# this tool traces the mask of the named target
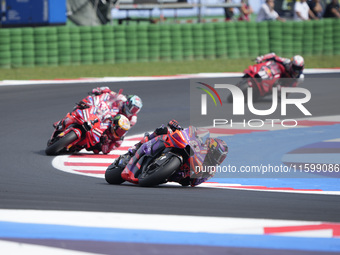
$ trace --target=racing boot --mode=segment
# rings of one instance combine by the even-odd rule
[[[144,136],[141,141],[140,141],[134,145],[130,148],[128,149],[128,153],[129,153],[131,157],[135,155],[136,151],[146,142],[150,140],[149,135],[150,137],[149,133],[145,133]]]

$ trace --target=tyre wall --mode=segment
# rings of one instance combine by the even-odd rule
[[[160,61],[173,61],[203,59],[226,58],[232,59],[239,58],[252,58],[270,52],[274,52],[285,57],[289,57],[294,54],[300,54],[305,56],[318,55],[340,55],[340,19],[323,19],[325,20],[302,22],[234,22],[212,23],[182,24],[143,24],[112,26],[82,27],[49,27],[0,29],[0,68],[23,67],[94,64]]]

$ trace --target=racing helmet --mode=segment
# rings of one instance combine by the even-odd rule
[[[127,101],[124,103],[123,108],[123,112],[127,117],[131,117],[132,115],[136,114],[141,110],[142,106],[143,106],[142,101],[138,96],[134,95],[130,95],[127,97]]]
[[[302,73],[304,69],[304,58],[302,56],[298,55],[297,55],[293,57],[292,56],[289,67],[289,72],[292,78],[298,78]]]
[[[217,138],[213,139],[214,138],[208,138],[206,142],[207,148],[207,154],[205,160],[206,163],[211,165],[214,166],[222,164],[222,163],[225,159],[227,156],[228,151],[228,147],[225,141],[222,140]]]
[[[110,130],[113,137],[118,138],[119,138],[125,135],[125,134],[130,128],[130,122],[127,117],[121,114],[117,114],[113,119]]]

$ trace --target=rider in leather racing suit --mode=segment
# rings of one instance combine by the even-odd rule
[[[103,154],[107,154],[111,151],[116,149],[121,146],[122,143],[126,134],[130,128],[130,124],[129,120],[123,115],[119,114],[112,119],[111,120],[107,119],[105,121],[109,123],[109,126],[102,135],[100,139],[100,143],[96,144],[94,148],[92,149],[95,154],[98,154],[102,150]]]
[[[76,108],[81,109],[93,106],[97,102],[106,102],[108,107],[109,107],[109,111],[104,109],[102,119],[109,118],[111,114],[111,116],[115,116],[116,114],[120,114],[124,115],[129,119],[131,127],[137,123],[137,113],[141,110],[142,106],[142,100],[138,96],[134,95],[130,95],[126,96],[122,94],[114,92],[107,87],[96,87],[89,93],[90,95],[82,100],[77,104]],[[118,109],[119,111],[118,113],[113,110]]]
[[[92,148],[91,149],[96,155],[101,151],[105,154],[120,147],[128,130],[137,123],[137,115],[142,107],[142,101],[138,96],[134,95],[126,96],[112,91],[107,87],[97,87],[91,91],[89,96],[80,101],[73,110],[80,109],[85,109],[98,104],[98,112],[97,114],[101,122],[107,125],[108,127],[101,137],[101,141]],[[72,120],[70,113],[65,118],[60,121],[55,123],[53,126],[62,130],[66,128],[75,121]]]
[[[162,126],[158,128],[150,135],[146,133],[142,140],[129,149],[128,154],[122,156],[128,157],[124,160],[129,161],[125,168],[131,169],[135,167],[139,159],[139,149],[143,150],[143,144],[144,144],[152,139],[156,139],[161,137],[163,135],[169,134],[177,130],[183,130],[176,120],[171,120],[167,126],[162,125]],[[190,161],[190,165],[186,163],[182,166],[183,171],[179,171],[177,176],[173,176],[167,181],[172,181],[177,182],[184,186],[190,185],[192,186],[196,186],[204,182],[214,176],[215,172],[200,171],[196,171],[195,163],[193,161]],[[228,150],[227,144],[223,141],[219,139],[214,139],[208,138],[204,145],[206,156],[202,166],[213,166],[220,165],[224,160],[227,156]],[[125,179],[130,179],[131,182],[137,183],[137,179],[133,177],[129,176],[125,176]],[[129,175],[129,171],[123,171],[121,176]],[[191,132],[197,136],[196,129],[192,127]],[[222,148],[219,150],[216,148]]]
[[[274,53],[270,53],[265,55],[257,57],[256,59],[256,63],[263,63],[269,61],[273,61],[277,64],[279,69],[280,69],[281,74],[281,78],[285,78],[284,79],[280,79],[280,84],[281,86],[290,87],[296,87],[302,80],[303,82],[304,76],[303,72],[304,68],[304,58],[301,56],[297,55],[292,57],[291,59],[279,57]]]
[[[108,128],[101,138],[101,143],[97,145],[98,149],[93,149],[94,153],[98,153],[101,151],[105,154],[120,147],[128,130],[137,123],[137,115],[142,107],[142,100],[138,96],[134,95],[126,96],[122,94],[114,92],[107,87],[98,87],[93,89],[90,93],[90,95],[82,100],[77,104],[77,108],[85,108],[94,105],[96,101],[103,102],[105,101],[106,103],[103,107],[109,107],[109,109],[103,109],[101,116],[102,122],[107,123],[113,122],[111,124],[111,128]],[[123,129],[119,123],[123,123],[124,128]],[[117,127],[117,130],[114,130],[114,127]],[[126,117],[127,119],[123,118]]]

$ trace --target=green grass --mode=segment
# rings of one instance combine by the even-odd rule
[[[141,76],[164,75],[187,74],[208,72],[241,72],[250,65],[254,63],[249,59],[218,59],[214,60],[185,61],[177,62],[161,62],[139,63],[110,64],[106,65],[93,65],[71,66],[47,67],[0,69],[0,80],[17,80],[40,79],[68,79],[84,77],[106,77],[129,76]],[[339,56],[315,56],[313,57],[305,57],[306,68],[329,68],[340,67],[340,60]]]

